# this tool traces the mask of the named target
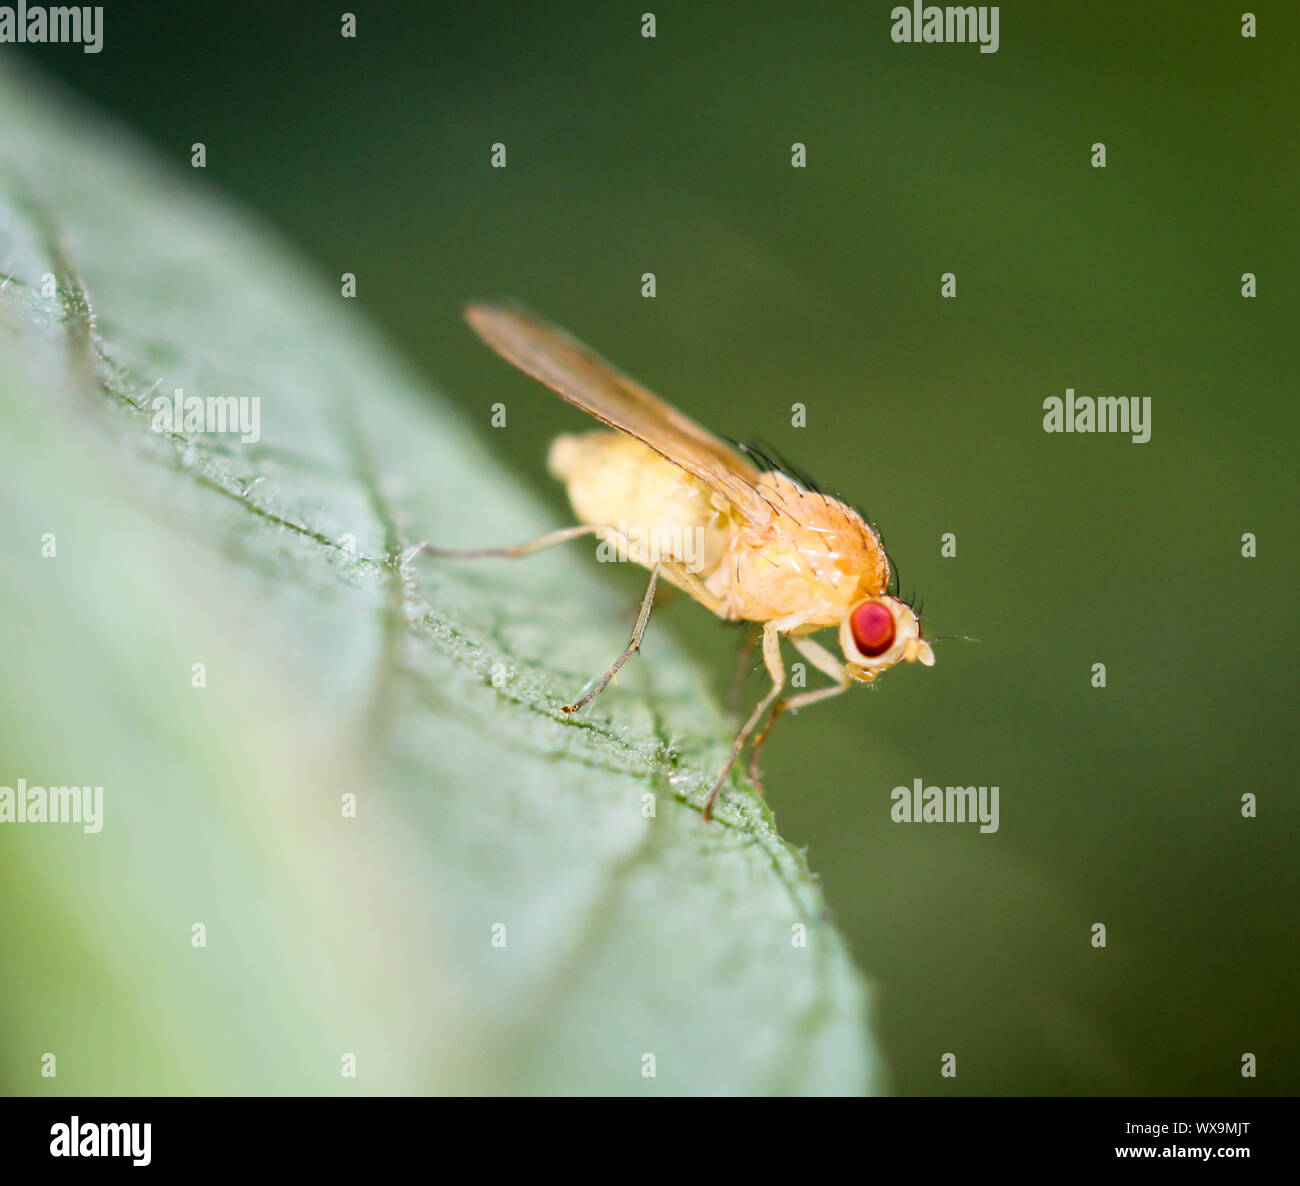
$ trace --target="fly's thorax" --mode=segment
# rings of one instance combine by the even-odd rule
[[[634,438],[617,432],[596,431],[560,436],[551,446],[547,464],[552,474],[565,484],[575,513],[581,522],[610,527],[625,546],[618,555],[647,566],[660,559],[677,561],[703,578],[714,572],[724,554],[732,529],[729,505],[700,482]]]
[[[776,530],[760,534],[743,529],[732,537],[728,551],[714,578],[709,581],[710,589],[725,599],[736,617],[760,622],[795,615],[805,615],[808,622],[823,625],[837,624],[850,606],[862,595],[859,576],[843,568],[825,550],[820,540],[808,540],[795,525],[776,522]]]
[[[766,473],[757,486],[774,510],[773,521],[763,528],[742,527],[734,534],[729,551],[710,586],[716,594],[726,599],[735,616],[762,621],[803,613],[816,625],[838,625],[855,602],[883,591],[889,580],[888,560],[877,536],[858,514],[834,498],[803,490],[783,474]]]

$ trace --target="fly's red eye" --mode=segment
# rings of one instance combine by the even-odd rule
[[[878,602],[865,602],[852,612],[850,626],[857,648],[865,657],[877,657],[891,648],[895,638],[895,623],[893,614],[886,606]]]

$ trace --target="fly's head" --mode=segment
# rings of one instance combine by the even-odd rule
[[[866,598],[853,605],[841,622],[839,633],[840,643],[853,678],[867,682],[900,661],[932,666],[935,660],[931,645],[922,638],[919,619],[910,606],[891,596],[881,595]]]

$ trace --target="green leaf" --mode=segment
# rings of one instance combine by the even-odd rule
[[[699,809],[730,735],[702,674],[662,628],[587,714],[565,720],[557,706],[614,657],[630,626],[630,608],[576,544],[517,563],[402,564],[404,550],[426,538],[453,545],[520,541],[557,525],[480,445],[448,400],[406,369],[339,289],[189,177],[24,75],[0,77],[0,479],[4,625],[0,787],[103,786],[102,831],[71,823],[0,823],[5,1090],[25,1093],[352,1092],[848,1093],[878,1088],[880,1071],[865,1029],[865,991],[801,856],[781,839],[763,803],[736,782],[712,825]],[[261,436],[156,430],[152,400],[181,388],[187,396],[257,398]]]

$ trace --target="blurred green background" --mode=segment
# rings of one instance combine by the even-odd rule
[[[896,1090],[917,1093],[1269,1093],[1298,1091],[1296,822],[1293,786],[1296,372],[1297,15],[1293,3],[1253,4],[1260,36],[1240,37],[1240,4],[1001,4],[1001,49],[892,44],[888,4],[643,3],[356,5],[358,39],[342,40],[336,12],[308,4],[109,5],[103,54],[56,46],[12,50],[131,125],[180,166],[205,142],[205,183],[251,207],[332,275],[353,271],[367,313],[480,424],[483,440],[550,498],[558,526],[571,516],[544,469],[545,440],[584,419],[494,360],[459,320],[467,298],[512,295],[560,323],[721,434],[763,438],[871,512],[931,633],[979,638],[937,644],[938,660],[784,722],[766,752],[766,779],[783,833],[807,849],[858,962],[880,988],[881,1034]],[[1000,785],[1001,830],[891,823],[889,790],[913,782]],[[1069,387],[1084,395],[1150,396],[1153,439],[1044,434],[1041,401]],[[656,663],[655,631],[675,631],[728,681],[736,635],[679,598],[656,618],[641,663]],[[508,402],[509,429],[491,429],[489,406]],[[958,1055],[958,1079],[939,1077],[942,1053]],[[1245,1051],[1259,1056],[1259,1078],[1240,1077]],[[792,142],[807,144],[807,168],[790,168]],[[508,168],[488,167],[496,141],[508,146]],[[940,299],[944,272],[957,275],[957,300]],[[1242,533],[1258,536],[1258,559],[1241,557]],[[640,36],[642,11],[656,13],[657,38]],[[1245,792],[1259,796],[1258,819],[1241,818]],[[1246,271],[1258,274],[1258,299],[1240,296]],[[641,298],[642,272],[656,273],[657,298]],[[1107,168],[1089,166],[1095,141],[1106,143]],[[807,427],[790,426],[794,401],[807,405]],[[1105,951],[1089,943],[1096,922],[1109,929]],[[1096,662],[1108,667],[1104,691],[1089,682]],[[457,524],[428,524],[454,544]]]

